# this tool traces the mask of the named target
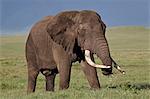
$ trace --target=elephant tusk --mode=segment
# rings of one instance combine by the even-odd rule
[[[85,50],[85,59],[89,65],[94,66],[92,67],[105,68],[111,68],[111,66],[101,65],[96,64],[91,60],[90,51],[89,50]]]

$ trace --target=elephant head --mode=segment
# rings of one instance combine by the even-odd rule
[[[89,65],[93,66],[102,68],[103,74],[106,75],[111,74],[112,72],[112,65],[113,61],[110,55],[109,47],[105,36],[105,32],[106,26],[101,19],[100,14],[99,16],[96,12],[87,10],[82,10],[84,11],[70,11],[62,12],[58,14],[54,17],[52,22],[48,24],[47,29],[47,31],[51,37],[54,41],[55,42],[63,46],[64,49],[69,53],[73,55],[81,51],[82,54],[85,55],[85,59]],[[92,60],[91,61],[90,54],[93,53],[97,55],[101,60],[103,64],[104,65],[99,65],[95,64]],[[80,50],[75,50],[75,49],[79,49]]]

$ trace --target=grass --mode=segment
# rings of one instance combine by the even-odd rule
[[[126,75],[123,75],[114,69],[114,75],[110,77],[105,77],[107,76],[102,75],[101,70],[98,69],[98,73],[101,86],[101,90],[97,90],[95,91],[90,89],[87,81],[78,63],[75,63],[72,69],[71,80],[69,89],[64,91],[59,91],[58,85],[59,81],[59,74],[56,78],[55,92],[47,92],[43,89],[45,89],[45,81],[44,77],[40,74],[38,78],[36,92],[32,94],[28,95],[26,94],[27,78],[27,72],[26,63],[25,59],[24,54],[25,41],[27,36],[1,36],[0,39],[1,40],[0,47],[0,85],[0,99],[57,99],[101,99],[149,99],[150,97],[150,59],[150,41],[149,43],[150,30],[142,27],[119,27],[115,28],[111,28],[107,30],[107,37],[113,58],[123,67],[126,72]],[[100,63],[100,61],[96,60],[97,63]]]

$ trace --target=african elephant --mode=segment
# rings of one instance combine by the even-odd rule
[[[85,10],[81,11],[67,11],[56,14],[58,15],[52,16],[48,16],[43,19],[34,25],[31,30],[28,37],[26,44],[26,55],[28,70],[28,87],[27,91],[28,93],[33,92],[35,91],[36,81],[37,77],[40,71],[44,76],[45,74],[46,82],[46,91],[54,91],[54,82],[56,74],[59,73],[60,77],[60,81],[59,86],[60,90],[68,88],[70,79],[71,69],[72,63],[77,61],[80,63],[84,73],[89,83],[91,88],[95,89],[99,89],[100,85],[97,74],[96,67],[98,67],[102,68],[102,72],[105,76],[106,75],[112,74],[112,63],[114,63],[115,67],[121,71],[120,68],[111,57],[107,41],[105,35],[105,31],[106,27],[101,18],[99,14],[93,11]],[[103,64],[104,65],[99,65],[94,63],[93,53],[94,54],[96,54],[101,60]]]

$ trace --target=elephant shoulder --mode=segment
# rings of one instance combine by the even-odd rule
[[[32,26],[30,33],[40,33],[38,32],[42,33],[40,32],[46,32],[46,28],[48,23],[50,23],[53,17],[54,16],[47,16],[43,18]]]

